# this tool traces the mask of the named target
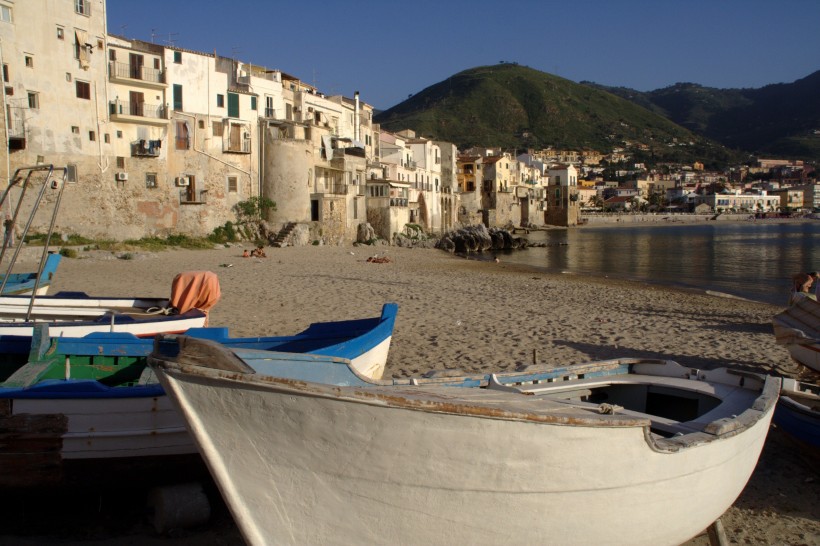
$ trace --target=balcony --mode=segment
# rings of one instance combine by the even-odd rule
[[[249,137],[235,138],[231,138],[223,140],[223,152],[234,153],[243,153],[250,154],[252,150],[251,145],[251,138]]]
[[[163,89],[167,88],[165,73],[163,70],[151,68],[142,65],[109,61],[109,79],[113,82],[140,86],[155,89]]]
[[[390,200],[390,206],[393,207],[407,207],[408,205],[408,199],[406,198],[399,198],[391,197]]]
[[[188,188],[186,189],[180,190],[180,204],[185,205],[196,205],[207,204],[208,190],[196,190],[192,188]]]
[[[125,122],[131,122],[143,124],[166,125],[168,121],[168,108],[164,105],[155,105],[144,103],[115,100],[109,102],[109,113],[112,121]]]
[[[336,195],[347,195],[347,185],[340,183],[331,183],[326,185],[326,193]]]
[[[149,140],[141,139],[131,144],[131,157],[159,157],[162,143],[162,140]]]
[[[8,129],[8,150],[22,150],[26,148],[25,122],[23,118],[12,116],[7,117]]]

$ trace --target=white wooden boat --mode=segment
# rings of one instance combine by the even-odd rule
[[[0,487],[26,487],[82,483],[86,485],[124,469],[118,480],[134,480],[173,468],[189,471],[198,467],[203,475],[207,474],[183,420],[146,364],[147,355],[152,351],[153,341],[125,334],[95,333],[83,338],[49,338],[41,327],[35,336],[28,362],[22,365],[5,366],[0,361]],[[384,304],[380,316],[363,319],[315,323],[296,335],[237,338],[229,336],[227,328],[199,328],[188,331],[189,335],[232,348],[244,354],[264,354],[266,350],[306,351],[348,358],[356,373],[378,378],[384,371],[397,311],[397,304]]]
[[[780,389],[780,379],[719,369],[708,371],[685,368],[673,362],[620,359],[537,372],[370,382],[351,372],[345,360],[303,355],[234,353],[217,345],[180,336],[177,355],[158,342],[149,360],[169,396],[177,403],[246,541],[250,544],[573,544],[678,545],[705,530],[736,500],[754,469],[764,443]],[[331,377],[322,384],[305,378]]]
[[[785,346],[794,360],[820,373],[820,303],[809,298],[801,298],[788,308],[773,317],[773,325],[777,343]]]

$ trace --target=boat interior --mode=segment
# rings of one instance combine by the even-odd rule
[[[667,438],[697,432],[721,433],[722,429],[715,424],[718,420],[734,417],[751,407],[760,394],[759,390],[713,382],[701,381],[688,378],[637,374],[628,374],[590,377],[563,382],[551,382],[522,385],[502,384],[493,375],[487,388],[524,394],[571,408],[590,410],[600,414],[610,414],[649,419],[651,432],[660,437]]]

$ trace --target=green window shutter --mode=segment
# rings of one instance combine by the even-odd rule
[[[228,117],[239,118],[239,95],[235,93],[228,92]]]
[[[173,109],[179,111],[183,110],[182,85],[178,84],[173,84]]]

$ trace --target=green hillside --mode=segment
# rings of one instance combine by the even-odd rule
[[[656,112],[682,126],[731,148],[741,149],[752,154],[769,155],[820,161],[820,134],[814,134],[820,127],[820,70],[804,78],[788,84],[776,84],[757,89],[716,89],[689,83],[684,83],[645,93],[625,88],[611,88],[590,84],[585,85],[612,93]]]
[[[466,70],[427,88],[403,102],[378,114],[374,120],[388,130],[413,129],[420,136],[453,142],[460,148],[475,146],[498,146],[511,149],[554,147],[577,149],[590,148],[606,152],[621,147],[637,148],[636,144],[644,144],[650,147],[646,159],[691,161],[695,159],[720,161],[729,157],[726,151],[656,113],[609,92],[515,64],[500,64]]]

